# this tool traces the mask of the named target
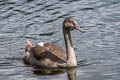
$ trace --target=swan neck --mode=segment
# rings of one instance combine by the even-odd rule
[[[66,27],[63,27],[63,31],[65,43],[67,56],[67,66],[77,66],[77,63],[74,49],[72,44],[71,33],[70,35],[70,30],[65,28]]]

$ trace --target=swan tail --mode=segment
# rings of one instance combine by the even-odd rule
[[[25,48],[25,52],[30,52],[31,50],[32,44],[30,40],[26,40]]]

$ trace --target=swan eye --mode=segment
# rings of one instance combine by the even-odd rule
[[[70,28],[70,30],[75,30],[72,28]]]
[[[75,23],[73,23],[73,26],[75,26]]]

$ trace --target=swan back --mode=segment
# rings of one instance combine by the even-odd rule
[[[57,44],[50,43],[46,43],[42,44],[44,43],[39,43],[36,45],[31,47],[27,47],[27,46],[31,46],[28,44],[28,41],[26,41],[26,46],[26,50],[28,50],[26,53],[25,57],[24,55],[24,62],[27,62],[28,64],[35,65],[42,67],[44,66],[45,67],[56,67],[61,64],[64,63],[66,63],[66,53],[65,53],[63,48],[59,46],[55,45]],[[28,48],[30,48],[30,51],[27,49]],[[30,41],[29,43],[31,43]]]

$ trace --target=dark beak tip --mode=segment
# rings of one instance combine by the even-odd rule
[[[81,27],[77,26],[75,29],[83,33],[85,33],[85,32]]]
[[[82,31],[82,33],[85,33],[85,31]]]

